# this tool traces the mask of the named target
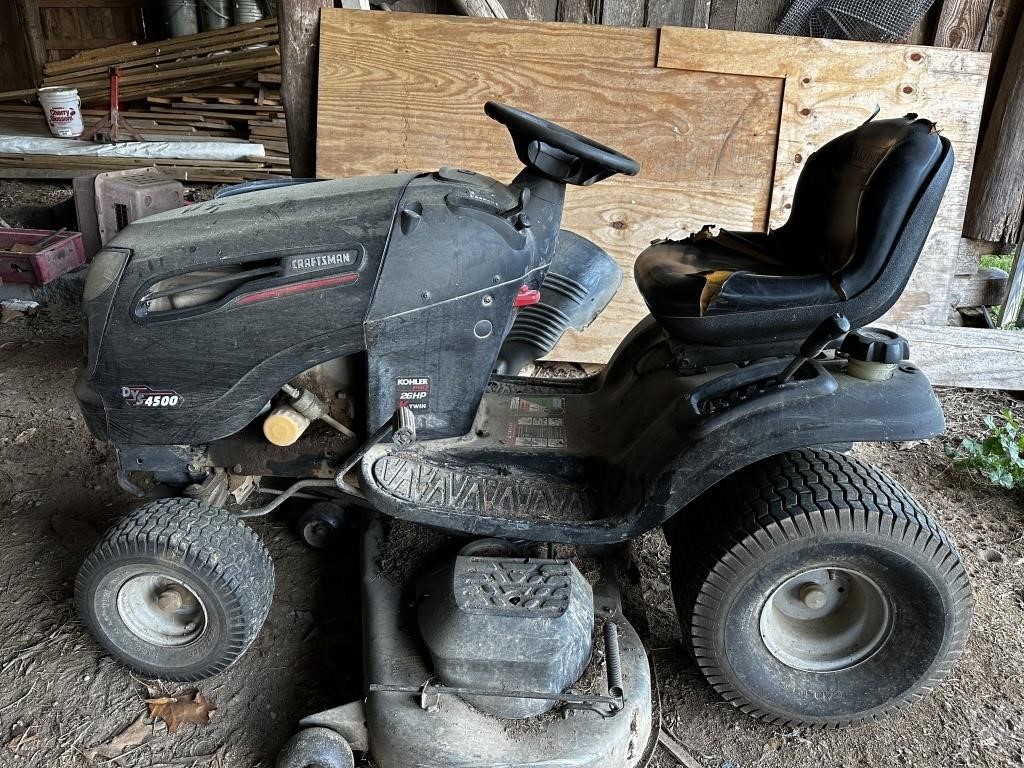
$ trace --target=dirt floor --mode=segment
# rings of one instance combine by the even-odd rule
[[[54,305],[33,317],[7,315],[0,325],[0,505],[5,531],[0,540],[0,766],[106,766],[188,768],[269,767],[301,716],[358,697],[359,632],[353,621],[355,577],[351,548],[325,555],[302,547],[281,520],[254,523],[274,556],[278,583],[269,620],[249,653],[232,669],[197,686],[217,706],[209,725],[186,724],[170,734],[162,722],[138,721],[146,711],[145,699],[182,688],[137,679],[101,651],[76,619],[71,599],[74,576],[82,557],[103,530],[136,503],[116,485],[112,451],[87,434],[71,390],[83,343],[80,313]],[[946,438],[896,446],[861,445],[856,452],[894,475],[941,521],[961,550],[973,580],[977,605],[973,632],[964,659],[936,693],[907,712],[881,723],[841,732],[814,732],[762,726],[716,698],[682,651],[668,584],[668,550],[660,533],[646,535],[637,547],[651,623],[650,641],[660,679],[665,728],[706,768],[811,768],[1009,766],[1024,760],[1024,497],[985,488],[950,465],[942,446],[981,432],[983,417],[1009,406],[1024,416],[1022,404],[1003,393],[940,392],[949,424]],[[120,743],[135,744],[115,760],[101,748],[137,724]],[[9,198],[0,186],[0,214],[13,224]],[[653,764],[661,768],[679,764],[660,749]]]

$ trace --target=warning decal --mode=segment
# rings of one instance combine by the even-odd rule
[[[564,423],[564,399],[559,397],[527,397],[515,396],[510,399],[510,409],[516,413],[509,423],[507,436],[509,444],[518,447],[549,448],[566,448],[566,435]]]

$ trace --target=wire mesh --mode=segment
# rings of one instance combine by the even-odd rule
[[[780,34],[880,42],[893,42],[906,40],[914,27],[936,0],[890,0],[884,3],[873,0],[794,0],[776,25],[776,32]]]

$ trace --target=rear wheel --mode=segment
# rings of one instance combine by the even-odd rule
[[[936,522],[894,481],[859,460],[830,452],[805,450],[772,457],[744,470],[702,496],[673,530],[672,569],[673,590],[685,641],[706,678],[725,699],[751,716],[793,726],[839,727],[874,719],[913,702],[941,682],[963,650],[973,608],[969,580],[956,550]]]
[[[87,556],[76,579],[76,603],[83,621],[100,643],[119,661],[147,676],[176,681],[198,680],[219,673],[236,661],[255,639],[270,609],[274,583],[273,565],[268,553],[256,534],[231,513],[191,499],[175,498],[151,502],[135,510],[110,529]]]

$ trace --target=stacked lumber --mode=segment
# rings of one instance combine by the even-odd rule
[[[269,166],[260,159],[252,162],[142,158],[101,157],[35,154],[31,155],[0,153],[0,177],[23,178],[64,178],[138,167],[156,167],[169,176],[182,181],[217,183],[235,183],[246,180],[272,179],[289,176],[287,166],[277,168]]]
[[[255,81],[227,88],[216,88],[147,98],[147,115],[156,122],[183,120],[195,131],[200,126],[228,126],[237,133],[239,139],[265,145],[268,158],[288,164],[288,148],[285,115],[278,90],[273,86]]]
[[[82,52],[72,58],[44,65],[43,86],[67,86],[77,88],[85,106],[106,104],[109,96],[108,70],[113,65],[121,68],[121,97],[123,101],[188,91],[257,78],[260,71],[280,67],[277,19],[268,19],[248,24],[145,44],[124,44]]]
[[[109,71],[112,66],[120,67],[121,114],[146,141],[241,141],[265,144],[266,157],[254,158],[252,163],[199,163],[187,160],[152,163],[178,178],[199,181],[233,182],[288,174],[289,161],[285,117],[279,90],[281,82],[278,28],[276,18],[153,43],[129,43],[81,52],[72,58],[45,64],[43,85],[75,87],[83,100],[83,117],[88,127],[109,115]],[[0,175],[39,176],[56,178],[63,169],[70,176],[93,169],[110,170],[137,166],[130,158],[58,158],[34,154],[17,160],[0,156]],[[35,100],[35,91],[0,92],[0,129],[48,134],[40,107],[17,102]]]

